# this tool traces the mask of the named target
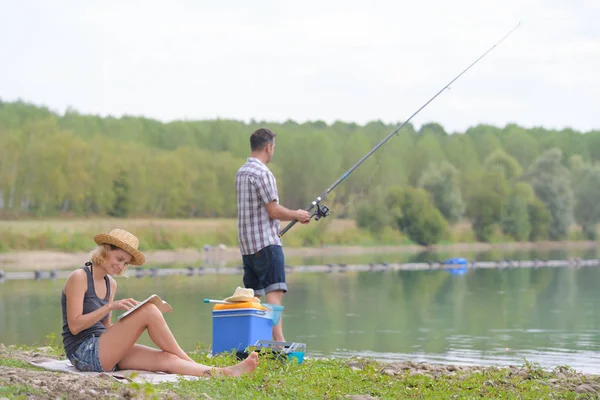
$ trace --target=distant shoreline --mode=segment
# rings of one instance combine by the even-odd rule
[[[546,241],[542,242],[504,243],[463,243],[432,246],[428,248],[416,245],[386,246],[339,246],[305,247],[301,248],[283,246],[286,258],[294,257],[343,256],[354,255],[404,253],[415,253],[428,250],[433,251],[444,251],[467,252],[493,250],[523,250],[536,249],[540,250],[559,249],[579,249],[592,248],[600,246],[600,241],[573,241],[555,242]],[[58,270],[76,268],[88,260],[88,252],[77,252],[71,253],[46,250],[42,251],[24,251],[0,253],[0,269],[6,272],[13,271]],[[196,265],[207,260],[230,263],[242,260],[238,248],[222,248],[214,248],[207,252],[194,249],[144,251],[148,265],[184,264]]]

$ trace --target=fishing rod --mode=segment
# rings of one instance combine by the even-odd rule
[[[322,200],[343,181],[369,157],[391,138],[395,134],[401,129],[415,116],[445,90],[449,88],[459,78],[509,36],[520,26],[520,21],[516,26],[478,58],[453,79],[416,111],[404,122],[396,128],[390,133],[380,142],[347,171],[343,174],[329,187],[310,204],[305,210],[310,211],[316,207],[315,211],[310,218],[320,219],[330,215],[330,209],[326,206],[321,204]],[[295,220],[289,223],[279,234],[279,238],[282,236],[298,222]]]

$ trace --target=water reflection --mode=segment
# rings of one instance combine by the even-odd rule
[[[323,249],[323,254],[310,256],[286,256],[286,264],[293,266],[306,265],[349,264],[355,264],[412,263],[418,263],[441,262],[449,258],[458,257],[463,257],[470,261],[497,261],[508,260],[512,261],[531,260],[562,260],[574,258],[589,259],[595,259],[600,258],[597,248],[555,248],[545,249],[541,248],[521,249],[499,248],[481,251],[468,249],[413,252],[374,252],[366,248],[362,254],[339,254],[334,245],[328,255],[327,247]],[[219,267],[223,268],[241,265],[241,260],[227,261],[221,257],[218,252],[214,253],[206,253],[204,258],[192,267]],[[179,268],[190,266],[179,264],[174,266]]]
[[[463,257],[470,261],[494,261],[509,260],[513,261],[532,260],[563,260],[572,258],[591,259],[599,258],[598,249],[593,248],[551,248],[511,249],[499,248],[482,251],[478,250],[467,250],[427,251],[417,252],[368,254],[354,255],[325,255],[306,257],[286,257],[286,262],[291,265],[310,265],[334,263],[342,264],[395,263],[421,263],[438,262],[455,257]]]
[[[308,355],[331,357],[367,356],[386,361],[405,360],[484,365],[522,364],[524,359],[550,367],[567,364],[580,371],[599,373],[600,337],[598,330],[600,323],[600,297],[596,283],[600,277],[600,268],[574,268],[517,268],[469,270],[463,275],[450,274],[445,271],[400,271],[324,273],[293,273],[287,276],[290,293],[285,297],[284,325],[287,340],[306,343]],[[175,311],[164,315],[184,348],[191,351],[198,344],[205,348],[210,347],[212,327],[211,306],[203,303],[203,298],[225,298],[241,283],[241,275],[219,275],[215,276],[174,276],[159,278],[119,278],[119,297],[129,296],[140,299],[157,292],[172,305]],[[60,336],[60,293],[64,280],[49,281],[7,281],[0,285],[0,343],[43,344],[48,333]],[[145,336],[142,341],[150,343]]]

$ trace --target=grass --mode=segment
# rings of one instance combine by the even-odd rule
[[[37,367],[33,366],[33,365],[18,359],[5,358],[1,358],[0,361],[0,366],[7,367],[19,368],[30,369],[40,369]]]
[[[254,373],[238,378],[218,377],[196,380],[180,380],[175,383],[165,383],[157,385],[134,383],[119,385],[106,383],[106,389],[127,397],[153,399],[171,398],[252,399],[341,399],[354,395],[369,396],[380,399],[467,399],[482,398],[497,399],[501,398],[536,399],[577,399],[597,397],[600,377],[578,374],[567,366],[558,367],[551,371],[542,369],[538,364],[525,361],[520,368],[483,368],[462,370],[440,366],[423,367],[419,364],[412,364],[414,368],[399,368],[390,374],[386,365],[367,359],[307,359],[301,364],[261,353],[259,365]],[[23,353],[34,353],[37,349],[25,346],[4,348],[0,353],[0,366],[28,370],[43,371],[21,360]],[[43,393],[34,385],[29,383],[14,384],[7,381],[0,367],[0,397],[17,398],[29,398]],[[202,349],[190,354],[195,361],[208,365],[221,366],[233,365],[238,361],[233,354],[224,354],[212,357]],[[51,346],[44,347],[46,355],[64,358],[62,348],[52,342]],[[72,396],[67,385],[66,392],[61,394],[64,399]],[[596,392],[583,393],[582,387]]]
[[[12,383],[8,380],[5,380],[0,373],[0,398],[23,399],[35,398],[35,396],[43,396],[45,393],[41,390],[35,387],[16,383]],[[36,370],[40,371],[41,369],[19,359],[15,359],[8,357],[4,354],[0,358],[0,367],[15,368],[29,370]]]
[[[262,361],[255,373],[232,382],[230,379],[214,379],[202,382],[182,381],[174,385],[172,384],[161,386],[184,398],[197,396],[200,391],[212,398],[260,399],[338,399],[350,395],[370,396],[383,399],[411,398],[428,399],[473,398],[519,398],[524,399],[555,398],[576,398],[570,389],[557,389],[545,383],[553,375],[533,366],[527,366],[528,374],[522,376],[512,375],[509,370],[497,369],[479,373],[435,377],[417,374],[411,375],[409,371],[400,375],[391,376],[381,373],[382,366],[378,362],[367,360],[355,360],[327,359],[325,360],[308,360],[300,365],[272,360]],[[200,362],[208,361],[200,358]]]
[[[185,248],[201,249],[205,244],[215,245],[220,243],[230,246],[237,246],[237,221],[233,219],[204,219],[184,220],[162,219],[105,219],[33,220],[0,221],[0,251],[53,250],[70,252],[90,250],[90,240],[93,235],[100,232],[107,232],[117,227],[131,231],[140,239],[140,249],[145,250],[169,250]],[[352,220],[332,220],[323,224],[322,221],[305,226],[299,224],[285,236],[286,245],[293,247],[331,245],[360,245],[397,244],[407,241],[399,232],[390,230],[379,238],[375,238],[367,232],[357,228]]]
[[[25,399],[29,399],[33,396],[43,396],[44,392],[43,391],[28,385],[13,385],[9,384],[0,386],[0,398]]]
[[[109,231],[117,227],[131,231],[139,237],[141,250],[170,250],[187,248],[200,249],[206,244],[216,245],[221,243],[231,247],[237,246],[237,223],[235,219],[154,219],[140,218],[134,219],[91,218],[87,219],[49,219],[0,221],[0,252],[38,250],[54,250],[68,252],[89,251],[91,238],[96,233]],[[349,246],[414,245],[408,238],[396,230],[388,228],[376,236],[365,230],[359,229],[353,220],[331,218],[305,225],[298,224],[285,235],[284,240],[287,247],[313,247],[343,245]],[[451,232],[441,245],[460,243],[475,243],[476,239],[469,222],[462,222],[451,227]],[[497,230],[491,243],[508,243],[513,241]],[[573,225],[569,236],[569,240],[583,240],[581,229]]]

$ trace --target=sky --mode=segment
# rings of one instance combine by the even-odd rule
[[[480,123],[502,126],[513,122],[525,127],[541,126],[550,129],[572,128],[581,131],[600,130],[598,99],[600,92],[600,0],[472,0],[366,1],[342,0],[267,1],[212,1],[92,0],[82,1],[0,0],[0,98],[5,101],[22,100],[45,106],[61,114],[70,107],[84,114],[144,116],[164,121],[224,118],[248,121],[341,121],[362,124],[377,120],[393,124],[407,119],[462,71],[517,25],[517,29],[412,119],[414,126],[437,121],[449,132],[460,132]]]

